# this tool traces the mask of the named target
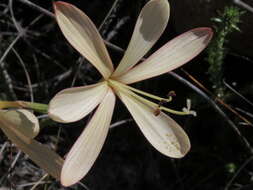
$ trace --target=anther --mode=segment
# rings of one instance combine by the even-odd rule
[[[158,106],[158,108],[154,111],[154,115],[157,116],[161,113],[160,107],[164,105],[166,102],[167,104],[167,100],[166,99],[159,101]]]
[[[154,115],[157,116],[161,113],[161,111],[159,107],[158,108],[154,110]]]
[[[170,91],[167,95],[167,97],[175,97],[176,95],[175,91]]]

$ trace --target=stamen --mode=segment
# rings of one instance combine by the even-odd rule
[[[178,111],[164,107],[165,106],[161,106],[159,107],[159,104],[154,103],[140,96],[139,96],[136,94],[132,92],[131,91],[131,95],[135,97],[141,101],[142,102],[146,103],[146,104],[151,106],[152,107],[157,107],[158,105],[159,110],[162,111],[162,110],[167,112],[170,113],[178,115],[186,115],[190,114],[185,112],[179,111]],[[158,113],[157,117],[159,115]]]
[[[112,80],[108,80],[108,83],[112,85],[112,87],[117,88],[126,93],[134,97],[140,101],[151,107],[156,108],[154,111],[154,115],[157,116],[162,112],[160,111],[165,111],[173,114],[180,115],[192,115],[196,116],[196,112],[191,110],[190,109],[190,102],[191,101],[187,100],[187,108],[183,108],[183,110],[181,111],[179,111],[167,108],[162,105],[169,102],[172,100],[172,96],[175,96],[175,92],[171,91],[168,95],[169,96],[166,100],[166,98],[161,98],[157,96],[147,93],[129,86],[119,82]],[[136,94],[136,93],[141,94],[159,101],[159,103],[158,104],[148,100]]]
[[[170,91],[168,94],[168,98],[162,98],[158,96],[142,91],[132,87],[119,82],[113,80],[108,80],[110,81],[108,82],[113,84],[114,82],[117,86],[121,86],[132,91],[145,96],[159,101],[160,102],[162,101],[167,103],[173,100],[172,99],[172,98],[174,95],[170,95]],[[173,94],[173,91],[171,91],[172,93]]]
[[[193,113],[182,111],[178,111],[171,109],[167,108],[161,105],[168,102],[168,99],[161,98],[159,97],[160,102],[157,104],[144,98],[140,96],[133,92],[140,91],[138,90],[133,88],[126,85],[113,80],[109,80],[109,82],[112,86],[112,87],[121,91],[125,92],[125,93],[130,95],[137,99],[143,103],[153,108],[158,108],[154,110],[154,115],[158,116],[162,110],[173,114],[180,115],[188,115]],[[141,91],[141,94],[148,94],[148,97],[150,97],[149,95],[151,94],[147,93],[146,93],[142,91]],[[157,97],[156,95],[155,97]],[[133,89],[135,90],[132,90]],[[117,94],[117,91],[116,92]]]

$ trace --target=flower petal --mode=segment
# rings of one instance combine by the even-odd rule
[[[126,72],[138,62],[151,48],[161,35],[166,27],[168,22],[170,10],[169,4],[167,0],[151,0],[144,6],[139,16],[131,39],[127,49],[124,56],[121,61],[119,65],[113,74],[114,77],[119,76]]]
[[[23,111],[18,110],[16,116],[15,114],[11,115],[15,122],[10,122],[8,118],[0,116],[1,117],[0,122],[0,127],[7,137],[20,149],[29,156],[30,159],[52,176],[58,179],[60,178],[60,174],[63,163],[63,161],[61,157],[53,151],[46,146],[29,137],[24,134],[23,128],[31,127],[31,125],[33,126],[32,122],[31,121],[35,120],[36,117],[32,118],[30,114],[25,113]],[[22,111],[24,114],[25,115],[22,115]],[[24,116],[29,115],[26,117]],[[11,111],[14,112],[16,111]]]
[[[29,138],[33,138],[37,136],[40,130],[39,125],[38,119],[32,113],[27,110],[21,109],[17,110],[0,110],[0,117],[1,123],[7,126],[12,126],[21,133],[25,136]]]
[[[108,132],[109,127],[111,120],[114,107],[115,103],[115,96],[111,89],[110,89],[105,97],[99,106],[94,115],[89,123],[86,127],[81,135],[75,143],[68,154],[66,159],[64,163],[61,175],[61,183],[65,186],[69,186],[77,182],[88,173],[95,161],[99,154],[101,150]]]
[[[106,94],[109,88],[106,82],[103,82],[92,85],[90,85],[83,87],[79,87],[71,88],[63,90],[55,95],[55,97],[50,101],[49,106],[48,112],[50,117],[54,120],[63,123],[67,123],[77,121],[84,117],[94,109],[102,100]]]
[[[108,78],[111,74],[113,70],[113,66],[110,58],[103,41],[100,35],[95,26],[88,16],[79,9],[72,5],[64,2],[55,2],[54,6],[56,18],[59,26],[64,35],[72,46],[78,51],[86,58],[97,68],[104,78]]]
[[[177,37],[166,44],[147,59],[142,63],[141,63],[129,71],[125,74],[116,79],[126,84],[132,83],[156,76],[163,74],[172,70],[179,67],[189,61],[201,52],[208,44],[212,37],[212,30],[209,28],[196,28],[189,31]]]
[[[148,106],[139,100],[129,94],[126,94],[125,92],[118,90],[117,93],[130,112],[136,122],[144,135],[148,140],[158,151],[167,156],[175,158],[180,158],[184,156],[190,149],[190,143],[189,139],[187,135],[181,127],[171,118],[165,114],[161,112],[157,117],[154,113],[156,108]]]

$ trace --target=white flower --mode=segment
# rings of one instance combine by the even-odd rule
[[[56,2],[54,6],[56,18],[62,32],[72,46],[94,65],[103,77],[102,82],[87,86],[66,89],[58,93],[51,101],[49,105],[49,116],[56,121],[65,123],[77,121],[84,117],[98,106],[91,120],[86,127],[67,155],[61,174],[61,183],[65,186],[69,186],[77,182],[86,175],[94,163],[100,152],[106,138],[114,109],[116,95],[121,99],[128,109],[144,135],[153,146],[164,155],[175,158],[181,158],[190,150],[190,142],[188,137],[181,127],[172,119],[162,112],[156,116],[154,113],[158,105],[142,97],[137,94],[146,95],[159,101],[166,100],[146,93],[126,85],[139,81],[163,74],[176,68],[184,64],[190,60],[203,50],[209,42],[212,36],[212,32],[210,28],[197,28],[189,31],[170,41],[140,64],[136,65],[159,38],[166,26],[169,18],[169,5],[167,0],[151,0],[143,8],[139,16],[129,45],[120,63],[115,70],[103,41],[95,26],[89,18],[82,11],[70,4],[62,2]],[[169,111],[169,109],[162,107],[158,107],[162,110]]]
[[[39,123],[36,117],[30,112],[24,109],[10,110],[6,110],[0,109],[0,128],[9,139],[21,150],[28,155],[31,160],[32,160],[39,166],[52,176],[59,180],[60,174],[63,163],[63,159],[57,154],[46,146],[33,139],[39,132]]]

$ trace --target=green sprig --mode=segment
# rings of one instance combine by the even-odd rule
[[[224,95],[223,84],[222,86],[223,72],[223,67],[224,59],[227,53],[227,50],[225,46],[229,38],[229,35],[234,32],[240,32],[240,29],[238,25],[241,21],[240,22],[241,17],[244,13],[244,11],[242,11],[238,8],[233,6],[229,6],[224,9],[223,13],[219,12],[218,17],[213,18],[211,19],[214,23],[214,27],[216,34],[213,39],[207,51],[208,55],[207,60],[209,64],[208,74],[210,75],[210,80],[212,83],[216,91],[216,93],[222,96]]]

